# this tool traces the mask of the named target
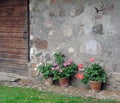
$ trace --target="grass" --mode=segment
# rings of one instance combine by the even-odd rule
[[[59,95],[54,93],[46,92],[39,91],[32,89],[24,88],[12,87],[0,86],[0,103],[119,103],[119,102],[111,100],[97,100],[90,98],[84,98],[76,96],[75,96]]]

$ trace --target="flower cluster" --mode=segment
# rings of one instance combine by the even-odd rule
[[[80,80],[84,79],[84,74],[80,73],[77,73],[76,76],[77,79],[82,79]],[[89,60],[92,64],[95,60],[93,57],[89,59]],[[78,64],[78,68],[81,69],[83,68],[83,64]]]
[[[61,78],[66,78],[71,76],[72,75],[76,74],[76,73],[78,69],[77,65],[74,63],[72,59],[68,59],[67,61],[64,61],[64,57],[66,57],[60,52],[55,53],[53,54],[55,58],[55,63],[53,64],[42,64],[38,66],[39,71],[42,72],[44,77],[47,78],[50,76],[54,78],[52,79],[55,80]]]
[[[54,63],[52,69],[51,67],[52,72],[54,70],[58,70],[61,74],[63,71],[60,66],[56,63]],[[70,66],[73,62],[72,58],[71,60],[70,58],[68,61],[63,63],[62,68],[64,66],[65,67]]]
[[[84,79],[84,74],[80,73],[77,73],[76,76],[77,79],[82,79],[80,80]],[[89,60],[92,64],[95,60],[93,57],[89,59]],[[84,68],[83,67],[83,64],[79,64],[78,67],[80,69]]]
[[[74,60],[70,59],[62,65],[66,66],[65,67],[70,65],[74,62],[72,61]]]
[[[62,71],[58,65],[59,64],[54,63],[53,67],[51,69],[52,71],[57,70],[61,73]]]
[[[84,77],[84,75],[79,73],[77,75],[76,73],[76,78],[79,79],[81,79],[81,81]]]
[[[72,59],[70,59],[66,61],[65,62],[63,58],[65,57],[60,51],[59,53],[55,53],[54,55],[55,59],[55,62],[51,70],[53,71],[53,75],[54,75],[53,79],[55,80],[61,78],[65,78],[69,77],[77,72],[78,68],[76,64],[74,64]]]
[[[106,74],[103,68],[102,69],[102,65],[101,67],[98,63],[95,63],[95,59],[94,58],[90,58],[89,60],[92,64],[89,66],[85,68],[84,69],[84,74],[82,73],[77,73],[76,76],[77,79],[81,79],[81,81],[85,84],[87,84],[90,80],[95,81],[107,82],[106,81]],[[78,66],[79,69],[83,68],[83,66],[84,65],[80,64]]]

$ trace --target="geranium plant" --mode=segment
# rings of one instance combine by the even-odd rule
[[[42,73],[44,78],[46,79],[50,77],[53,77],[53,74],[51,69],[53,65],[51,64],[42,64],[38,66],[39,71]]]
[[[69,60],[65,62],[64,59],[65,56],[60,52],[54,54],[55,59],[55,63],[52,68],[53,74],[54,75],[53,79],[55,80],[61,78],[67,78],[76,73],[78,69],[77,65],[75,63],[74,64],[72,59],[69,59]]]
[[[78,79],[82,79],[81,80],[84,84],[88,84],[90,80],[91,81],[100,81],[104,83],[106,82],[106,73],[104,69],[102,68],[103,67],[98,64],[100,63],[96,63],[94,58],[90,58],[91,65],[85,68],[84,69],[84,74],[76,74],[76,76]]]

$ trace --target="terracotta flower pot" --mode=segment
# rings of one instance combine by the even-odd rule
[[[89,84],[90,82],[90,87],[92,91],[97,92],[99,92],[101,88],[102,82],[98,81],[90,81]]]
[[[69,86],[69,78],[60,78],[59,80],[59,84],[61,87],[65,87]]]

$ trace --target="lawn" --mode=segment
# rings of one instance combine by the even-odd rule
[[[76,96],[60,95],[54,93],[46,92],[39,91],[32,89],[25,88],[11,87],[1,86],[0,84],[0,103],[118,103],[120,102],[109,100],[97,100],[90,98],[84,98]]]

